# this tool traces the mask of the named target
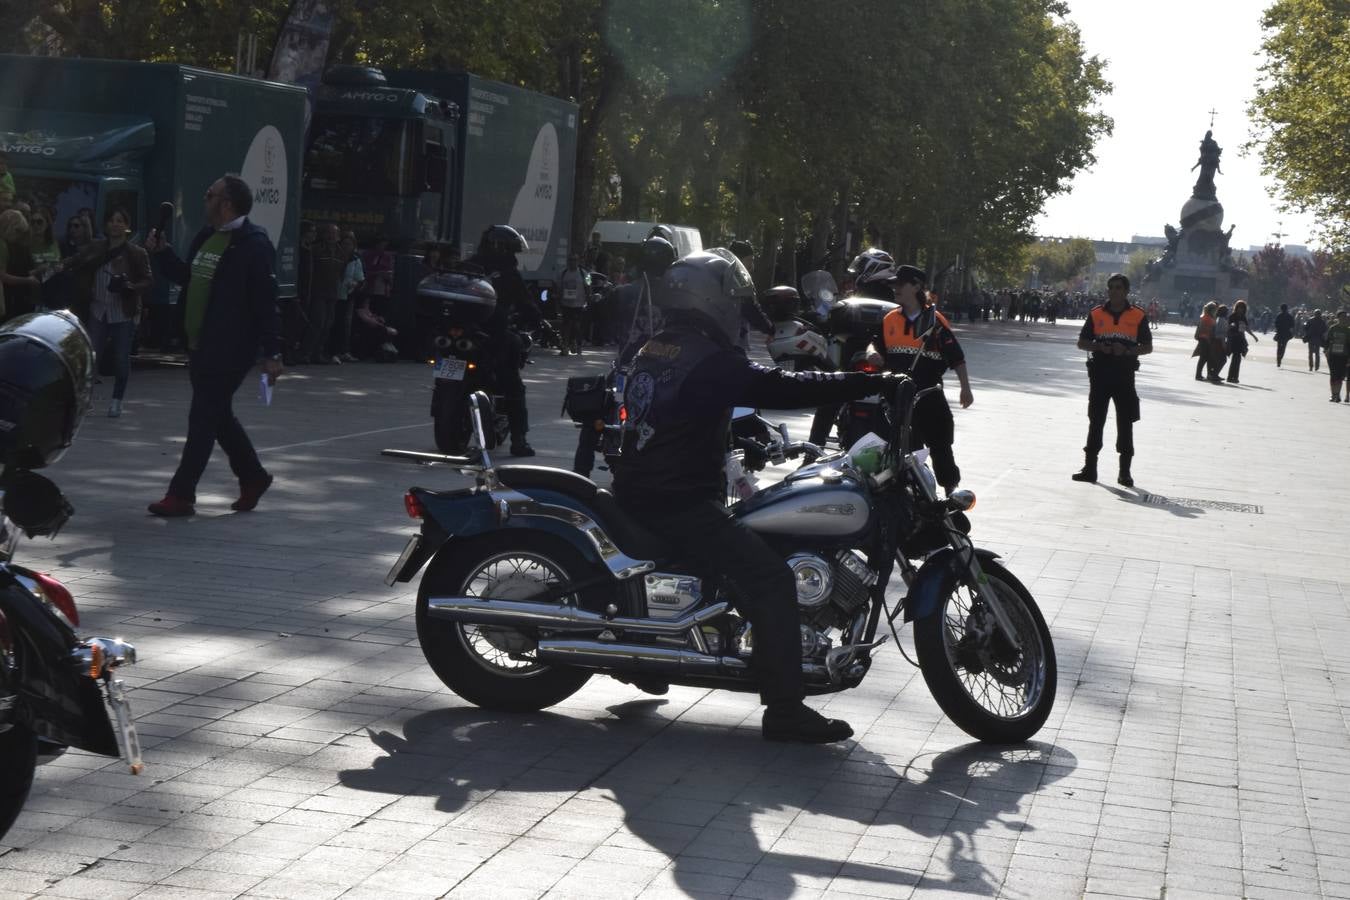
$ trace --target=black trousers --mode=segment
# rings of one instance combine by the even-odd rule
[[[921,399],[915,408],[911,423],[910,449],[915,449],[922,445],[929,449],[934,474],[937,481],[947,492],[954,490],[960,482],[961,474],[954,458],[954,422],[951,410],[944,395],[936,392]]]
[[[1085,454],[1095,457],[1103,446],[1103,435],[1109,404],[1114,403],[1116,415],[1116,427],[1117,433],[1116,448],[1118,453],[1129,456],[1134,454],[1132,431],[1134,422],[1140,419],[1139,401],[1132,372],[1127,375],[1090,376],[1090,388],[1088,408],[1089,428]]]
[[[1285,354],[1287,345],[1291,339],[1287,337],[1283,338],[1276,337],[1277,359],[1277,366],[1281,365]]]
[[[264,477],[265,471],[246,432],[232,411],[232,397],[252,370],[252,366],[231,372],[202,371],[190,363],[189,372],[192,391],[187,437],[179,465],[170,483],[168,494],[195,503],[196,488],[217,442],[226,453],[232,472],[241,481],[251,481]]]
[[[578,443],[574,456],[573,471],[586,477],[590,476],[594,466],[595,454],[600,444],[602,432],[597,431],[591,424],[583,424],[579,430]]]
[[[799,701],[804,697],[800,627],[795,580],[782,555],[772,549],[761,537],[733,518],[719,502],[710,500],[671,510],[665,504],[636,501],[621,495],[618,499],[624,510],[670,544],[675,556],[703,577],[726,579],[735,608],[751,623],[754,649],[752,664],[760,686],[760,696],[763,703]]]

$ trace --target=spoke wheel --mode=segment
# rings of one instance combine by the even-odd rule
[[[575,582],[591,572],[585,559],[561,539],[546,534],[508,528],[470,540],[445,545],[433,560],[420,584],[416,615],[417,632],[424,655],[441,681],[459,696],[481,707],[520,711],[538,710],[555,704],[579,690],[591,675],[587,670],[544,663],[537,659],[535,629],[451,622],[428,614],[428,598],[435,596],[470,596],[524,601],[561,582]],[[569,594],[562,602],[579,603],[579,597]]]
[[[1022,647],[1016,649],[999,630],[986,603],[975,590],[960,582],[950,585],[939,611],[915,624],[916,647],[922,672],[933,696],[953,722],[977,739],[998,744],[1026,741],[1040,729],[1053,706],[1057,676],[1053,644],[1041,614],[1029,592],[1013,576],[995,562],[982,562],[989,584],[1015,627]]]

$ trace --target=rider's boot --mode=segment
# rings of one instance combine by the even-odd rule
[[[810,743],[828,743],[844,740],[854,735],[851,727],[841,720],[827,718],[800,701],[776,701],[766,706],[762,721],[762,735],[765,740]]]

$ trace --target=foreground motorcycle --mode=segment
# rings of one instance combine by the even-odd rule
[[[477,477],[473,488],[442,492],[414,486],[405,496],[406,510],[422,524],[389,573],[389,584],[409,581],[430,561],[417,593],[416,622],[423,653],[440,679],[458,695],[480,706],[513,710],[537,710],[567,699],[597,672],[637,684],[664,683],[745,691],[758,689],[749,665],[755,646],[751,627],[736,613],[719,579],[691,570],[617,506],[613,495],[572,472],[536,466],[494,466],[486,450],[466,459],[390,450],[387,455],[450,464]],[[919,667],[935,700],[952,721],[975,738],[994,743],[1021,742],[1035,734],[1051,711],[1057,686],[1052,638],[1032,595],[990,553],[971,544],[963,512],[976,502],[968,490],[940,500],[931,474],[916,455],[904,452],[913,405],[924,393],[905,378],[891,401],[896,425],[890,437],[867,454],[826,456],[732,506],[733,514],[781,551],[796,578],[802,642],[802,666],[808,693],[824,695],[857,686],[867,676],[876,648],[896,632],[896,619],[913,623]],[[897,566],[908,592],[893,606],[884,591]],[[480,394],[471,399],[476,412],[485,411],[489,400]],[[784,457],[818,448],[784,446]]]
[[[426,354],[433,367],[433,388],[430,414],[433,418],[435,445],[443,454],[459,454],[468,449],[473,434],[468,398],[475,391],[493,392],[494,346],[484,326],[496,307],[496,294],[491,284],[480,272],[464,267],[436,273],[422,280],[417,287],[418,325],[426,330],[428,343]],[[505,415],[496,415],[485,435],[490,450],[507,439],[508,425]],[[495,409],[505,408],[499,396]]]
[[[90,400],[93,360],[86,335],[72,314],[61,312],[20,317],[0,327],[0,418],[9,426],[0,438],[2,507],[0,518],[0,836],[16,819],[28,794],[38,759],[60,754],[71,746],[98,754],[126,758],[133,773],[141,771],[139,743],[122,682],[114,677],[116,668],[136,661],[135,648],[119,639],[77,637],[78,613],[70,593],[58,580],[12,562],[21,531],[30,537],[56,534],[74,511],[54,483],[30,470],[55,461],[69,445]]]

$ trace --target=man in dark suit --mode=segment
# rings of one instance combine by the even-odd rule
[[[146,249],[159,256],[161,272],[184,288],[180,301],[189,348],[189,373],[193,390],[187,438],[180,462],[164,498],[148,506],[150,513],[167,518],[193,515],[196,486],[218,441],[240,483],[240,496],[231,506],[237,511],[252,510],[274,479],[263,467],[243,427],[232,412],[232,397],[262,355],[262,368],[271,384],[282,371],[280,329],[274,247],[266,231],[246,218],[252,206],[252,190],[240,177],[228,173],[211,185],[205,196],[206,224],[193,240],[184,263],[157,232],[146,241]]]

